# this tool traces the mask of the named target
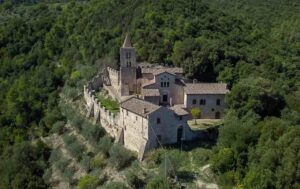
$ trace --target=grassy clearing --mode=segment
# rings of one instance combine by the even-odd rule
[[[114,114],[118,114],[119,112],[119,105],[118,101],[114,100],[110,97],[109,97],[102,92],[100,92],[100,93],[96,95],[96,97],[101,104],[103,106],[109,111]]]
[[[189,120],[188,123],[191,129],[194,130],[203,130],[214,127],[221,125],[223,122],[223,120],[221,119],[195,119],[197,120],[191,119],[193,120]]]

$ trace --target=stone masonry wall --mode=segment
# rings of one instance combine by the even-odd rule
[[[215,119],[216,112],[219,112],[220,116],[220,118],[223,118],[225,113],[224,112],[225,106],[226,108],[225,99],[225,95],[223,94],[207,94],[189,95],[185,94],[184,97],[184,105],[189,109],[196,107],[200,109],[201,113],[201,118],[204,119]],[[205,99],[206,102],[205,105],[200,105],[200,101],[201,99]],[[216,102],[218,98],[220,101],[220,105],[217,105]],[[194,99],[196,102],[196,104],[193,104]]]
[[[148,120],[145,118],[141,116],[122,108],[121,107],[120,116],[120,124],[123,129],[124,127],[124,146],[129,149],[133,151],[138,152],[140,151],[140,147],[148,138]]]
[[[92,86],[98,86],[93,82],[96,80],[92,80],[92,81],[87,84],[89,85],[84,86],[84,98],[86,103],[87,115],[89,117],[93,117],[95,123],[100,123],[103,128],[113,137],[115,138],[117,137],[119,132],[120,132],[119,123],[119,117],[118,115],[114,115],[103,106],[101,104],[96,98],[94,94],[96,92],[95,91]]]
[[[136,68],[134,67],[121,67],[120,70],[121,91],[121,96],[128,96],[130,92],[136,92],[137,81],[136,78]]]
[[[87,84],[86,88],[89,90],[98,90],[99,88],[103,86],[103,79],[101,75],[97,75]]]
[[[120,85],[120,72],[116,70],[109,67],[107,67],[107,69],[109,76],[111,84],[118,92]]]

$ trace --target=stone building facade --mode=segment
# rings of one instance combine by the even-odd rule
[[[105,75],[98,76],[84,87],[84,97],[86,102],[87,112],[87,116],[93,116],[96,123],[99,122],[107,130],[110,135],[114,137],[127,148],[138,153],[141,160],[146,152],[161,145],[175,143],[184,140],[193,140],[197,135],[191,129],[188,124],[188,120],[191,119],[190,110],[193,108],[199,108],[201,112],[201,118],[210,119],[221,119],[224,115],[225,104],[224,97],[229,92],[225,83],[205,83],[189,82],[184,76],[182,68],[172,67],[136,62],[136,52],[134,47],[132,47],[129,37],[127,35],[120,51],[120,70],[115,70],[108,67]],[[107,90],[109,95],[120,102],[120,110],[118,115],[113,115],[100,104],[95,97],[93,93],[101,87]]]
[[[182,140],[190,140],[193,138],[193,134],[191,130],[187,124],[188,117],[188,113],[181,115],[176,114],[173,110],[166,107],[157,105],[135,97],[131,97],[133,98],[128,99],[121,103],[120,120],[120,125],[124,130],[124,144],[127,148],[138,152],[141,148],[148,149],[152,149],[162,144],[170,144],[179,142]]]

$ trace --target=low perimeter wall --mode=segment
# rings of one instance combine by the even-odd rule
[[[96,78],[95,78],[86,85],[84,87],[84,99],[86,103],[87,116],[89,117],[93,117],[95,123],[100,123],[101,125],[106,131],[108,133],[113,137],[116,138],[119,134],[120,130],[119,125],[119,115],[115,115],[108,110],[99,102],[95,96],[95,91],[100,89],[99,88],[103,86],[103,84],[102,80],[100,76],[96,76]]]

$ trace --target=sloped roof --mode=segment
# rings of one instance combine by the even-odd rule
[[[143,100],[135,97],[133,97],[129,99],[125,101],[124,100],[121,104],[121,107],[127,110],[143,117],[145,117],[155,111],[162,107],[159,106],[154,104]]]
[[[185,87],[184,88],[185,93],[188,94],[225,94],[229,92],[229,91],[227,88],[227,84],[223,83],[187,83]]]
[[[149,85],[154,85],[155,84],[155,80],[150,80],[150,81],[142,84],[142,87],[151,86]]]
[[[183,105],[175,105],[168,108],[172,110],[176,113],[176,114],[180,116],[184,115],[188,115],[189,113],[189,112],[185,110]]]
[[[142,95],[145,96],[160,96],[159,90],[157,89],[147,89],[143,88],[142,91]]]
[[[181,74],[183,73],[183,69],[182,68],[174,67],[168,67],[156,66],[158,67],[154,67],[146,68],[148,67],[144,68],[146,67],[143,68],[142,66],[141,71],[143,73],[151,73],[155,75],[165,72],[167,72],[173,74]]]
[[[160,70],[158,70],[153,73],[153,75],[157,76],[158,75],[165,73],[169,74],[174,76],[176,74],[163,69]]]
[[[129,35],[127,34],[123,43],[122,47],[125,48],[131,48],[132,47]]]
[[[143,62],[139,63],[139,65],[140,69],[141,67],[141,72],[144,73],[153,73],[151,74],[157,73],[168,72],[174,74],[179,74],[177,73],[181,74],[183,73],[183,69],[178,67],[173,67],[165,66],[157,64],[153,64],[146,62]]]

